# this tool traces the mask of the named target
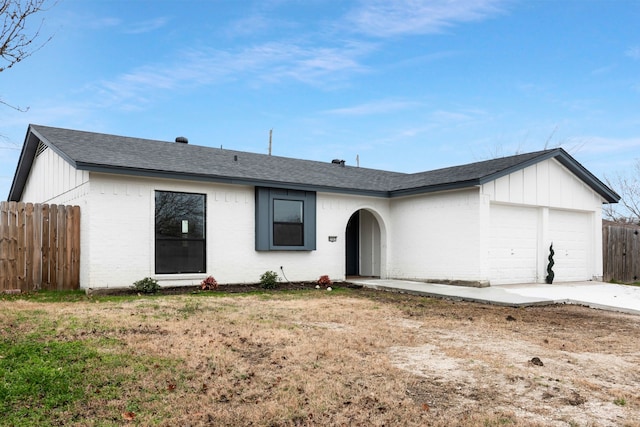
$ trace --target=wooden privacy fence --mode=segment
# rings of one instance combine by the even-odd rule
[[[27,291],[40,290],[70,290],[79,288],[80,252],[80,206],[51,205],[16,202],[0,202],[0,291],[15,290]]]
[[[636,282],[640,281],[640,227],[611,224],[603,224],[603,273],[605,281]]]

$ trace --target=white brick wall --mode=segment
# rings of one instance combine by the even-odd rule
[[[390,252],[390,262],[391,268],[388,275],[393,278],[428,280],[466,280],[473,281],[482,280],[479,255],[480,247],[480,201],[478,189],[469,190],[436,193],[393,199],[391,212],[393,233],[389,235],[394,249]]]
[[[207,275],[212,275],[221,283],[258,283],[261,274],[268,270],[276,271],[282,278],[281,266],[290,281],[312,281],[325,274],[336,280],[344,279],[345,263],[345,231],[348,218],[360,208],[368,208],[387,216],[389,200],[321,193],[317,197],[317,251],[295,251],[255,252],[255,211],[254,187],[142,178],[122,177],[92,173],[90,205],[84,215],[90,216],[89,229],[82,233],[89,246],[81,258],[84,267],[89,273],[82,282],[82,287],[117,287],[130,286],[133,281],[149,276],[157,278],[163,286],[197,284]],[[154,274],[154,190],[191,192],[207,194],[207,274],[159,275]],[[337,242],[329,242],[328,236],[337,236]]]

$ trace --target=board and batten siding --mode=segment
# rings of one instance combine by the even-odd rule
[[[492,230],[491,243],[487,259],[490,266],[490,280],[492,284],[502,284],[532,281],[543,283],[546,277],[550,243],[554,244],[555,282],[602,279],[602,252],[601,213],[603,198],[554,159],[549,159],[481,185],[480,192],[489,202],[489,214],[494,224],[509,217],[511,226],[516,226],[520,220],[524,229],[531,230],[535,221],[536,240],[519,238],[517,233],[513,233],[510,240],[508,234],[494,226]],[[535,258],[529,256],[526,266],[521,256],[525,252],[535,254]],[[533,215],[523,215],[520,210],[524,208]],[[531,269],[535,269],[535,275],[531,275]],[[524,274],[525,269],[530,273]]]
[[[488,196],[491,202],[539,206],[573,210],[593,211],[601,208],[603,198],[554,159],[548,159],[481,185],[481,193]]]
[[[31,202],[56,204],[64,204],[75,203],[88,193],[89,177],[89,172],[76,169],[51,149],[41,145],[35,158],[22,195],[21,200]]]

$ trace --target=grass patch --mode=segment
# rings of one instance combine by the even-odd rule
[[[395,425],[444,427],[454,422],[461,427],[525,425],[542,425],[558,413],[566,420],[587,418],[606,425],[607,416],[584,405],[573,405],[576,396],[588,396],[593,408],[616,402],[624,424],[640,418],[640,408],[631,390],[635,390],[635,359],[640,343],[628,337],[640,335],[640,324],[634,317],[571,306],[512,308],[452,301],[337,286],[332,292],[312,288],[241,293],[210,291],[177,295],[87,297],[82,293],[28,295],[15,301],[0,301],[0,425],[96,425],[246,425],[265,426],[308,425]],[[535,354],[544,357],[544,369],[528,363]],[[540,342],[549,341],[540,355]],[[598,382],[586,382],[582,378],[599,378]],[[506,321],[509,316],[517,317],[517,322]]]
[[[89,367],[86,363],[96,359],[98,353],[81,342],[38,341],[35,336],[29,336],[19,340],[3,339],[0,344],[0,418],[9,425],[33,425],[40,424],[49,419],[53,412],[64,410],[70,405],[81,399],[84,393],[84,371]]]
[[[640,281],[632,282],[624,282],[613,279],[614,280],[610,280],[609,283],[622,285],[635,286],[640,286]]]
[[[12,301],[21,300],[37,302],[73,302],[86,301],[89,299],[84,290],[75,290],[71,291],[47,291],[29,292],[17,294],[8,294],[0,293],[0,301]]]
[[[626,399],[622,397],[614,399],[613,403],[618,406],[625,406],[627,403]]]
[[[47,329],[27,335],[5,335],[0,341],[0,420],[0,424],[15,426],[85,424],[93,424],[94,407],[101,407],[100,412],[107,412],[110,416],[100,416],[105,420],[111,418],[119,424],[121,420],[121,412],[135,405],[137,411],[144,411],[144,403],[137,398],[122,402],[121,397],[128,394],[131,389],[146,389],[146,400],[157,400],[166,390],[164,377],[168,371],[175,378],[177,361],[163,358],[131,355],[118,339],[102,338],[90,340],[68,340],[51,339],[52,332]],[[154,375],[159,386],[153,385],[149,391],[149,384],[154,384]]]

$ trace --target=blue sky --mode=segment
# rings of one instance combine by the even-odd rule
[[[267,153],[269,130],[273,129],[273,155],[324,161],[339,158],[354,166],[359,155],[360,166],[406,172],[417,172],[560,145],[600,178],[627,170],[640,153],[640,1],[421,0],[201,0],[110,0],[61,0],[44,14],[42,33],[54,38],[27,60],[0,74],[0,100],[29,110],[23,113],[0,104],[0,200],[7,197],[28,123],[171,141],[182,134],[193,144]]]

